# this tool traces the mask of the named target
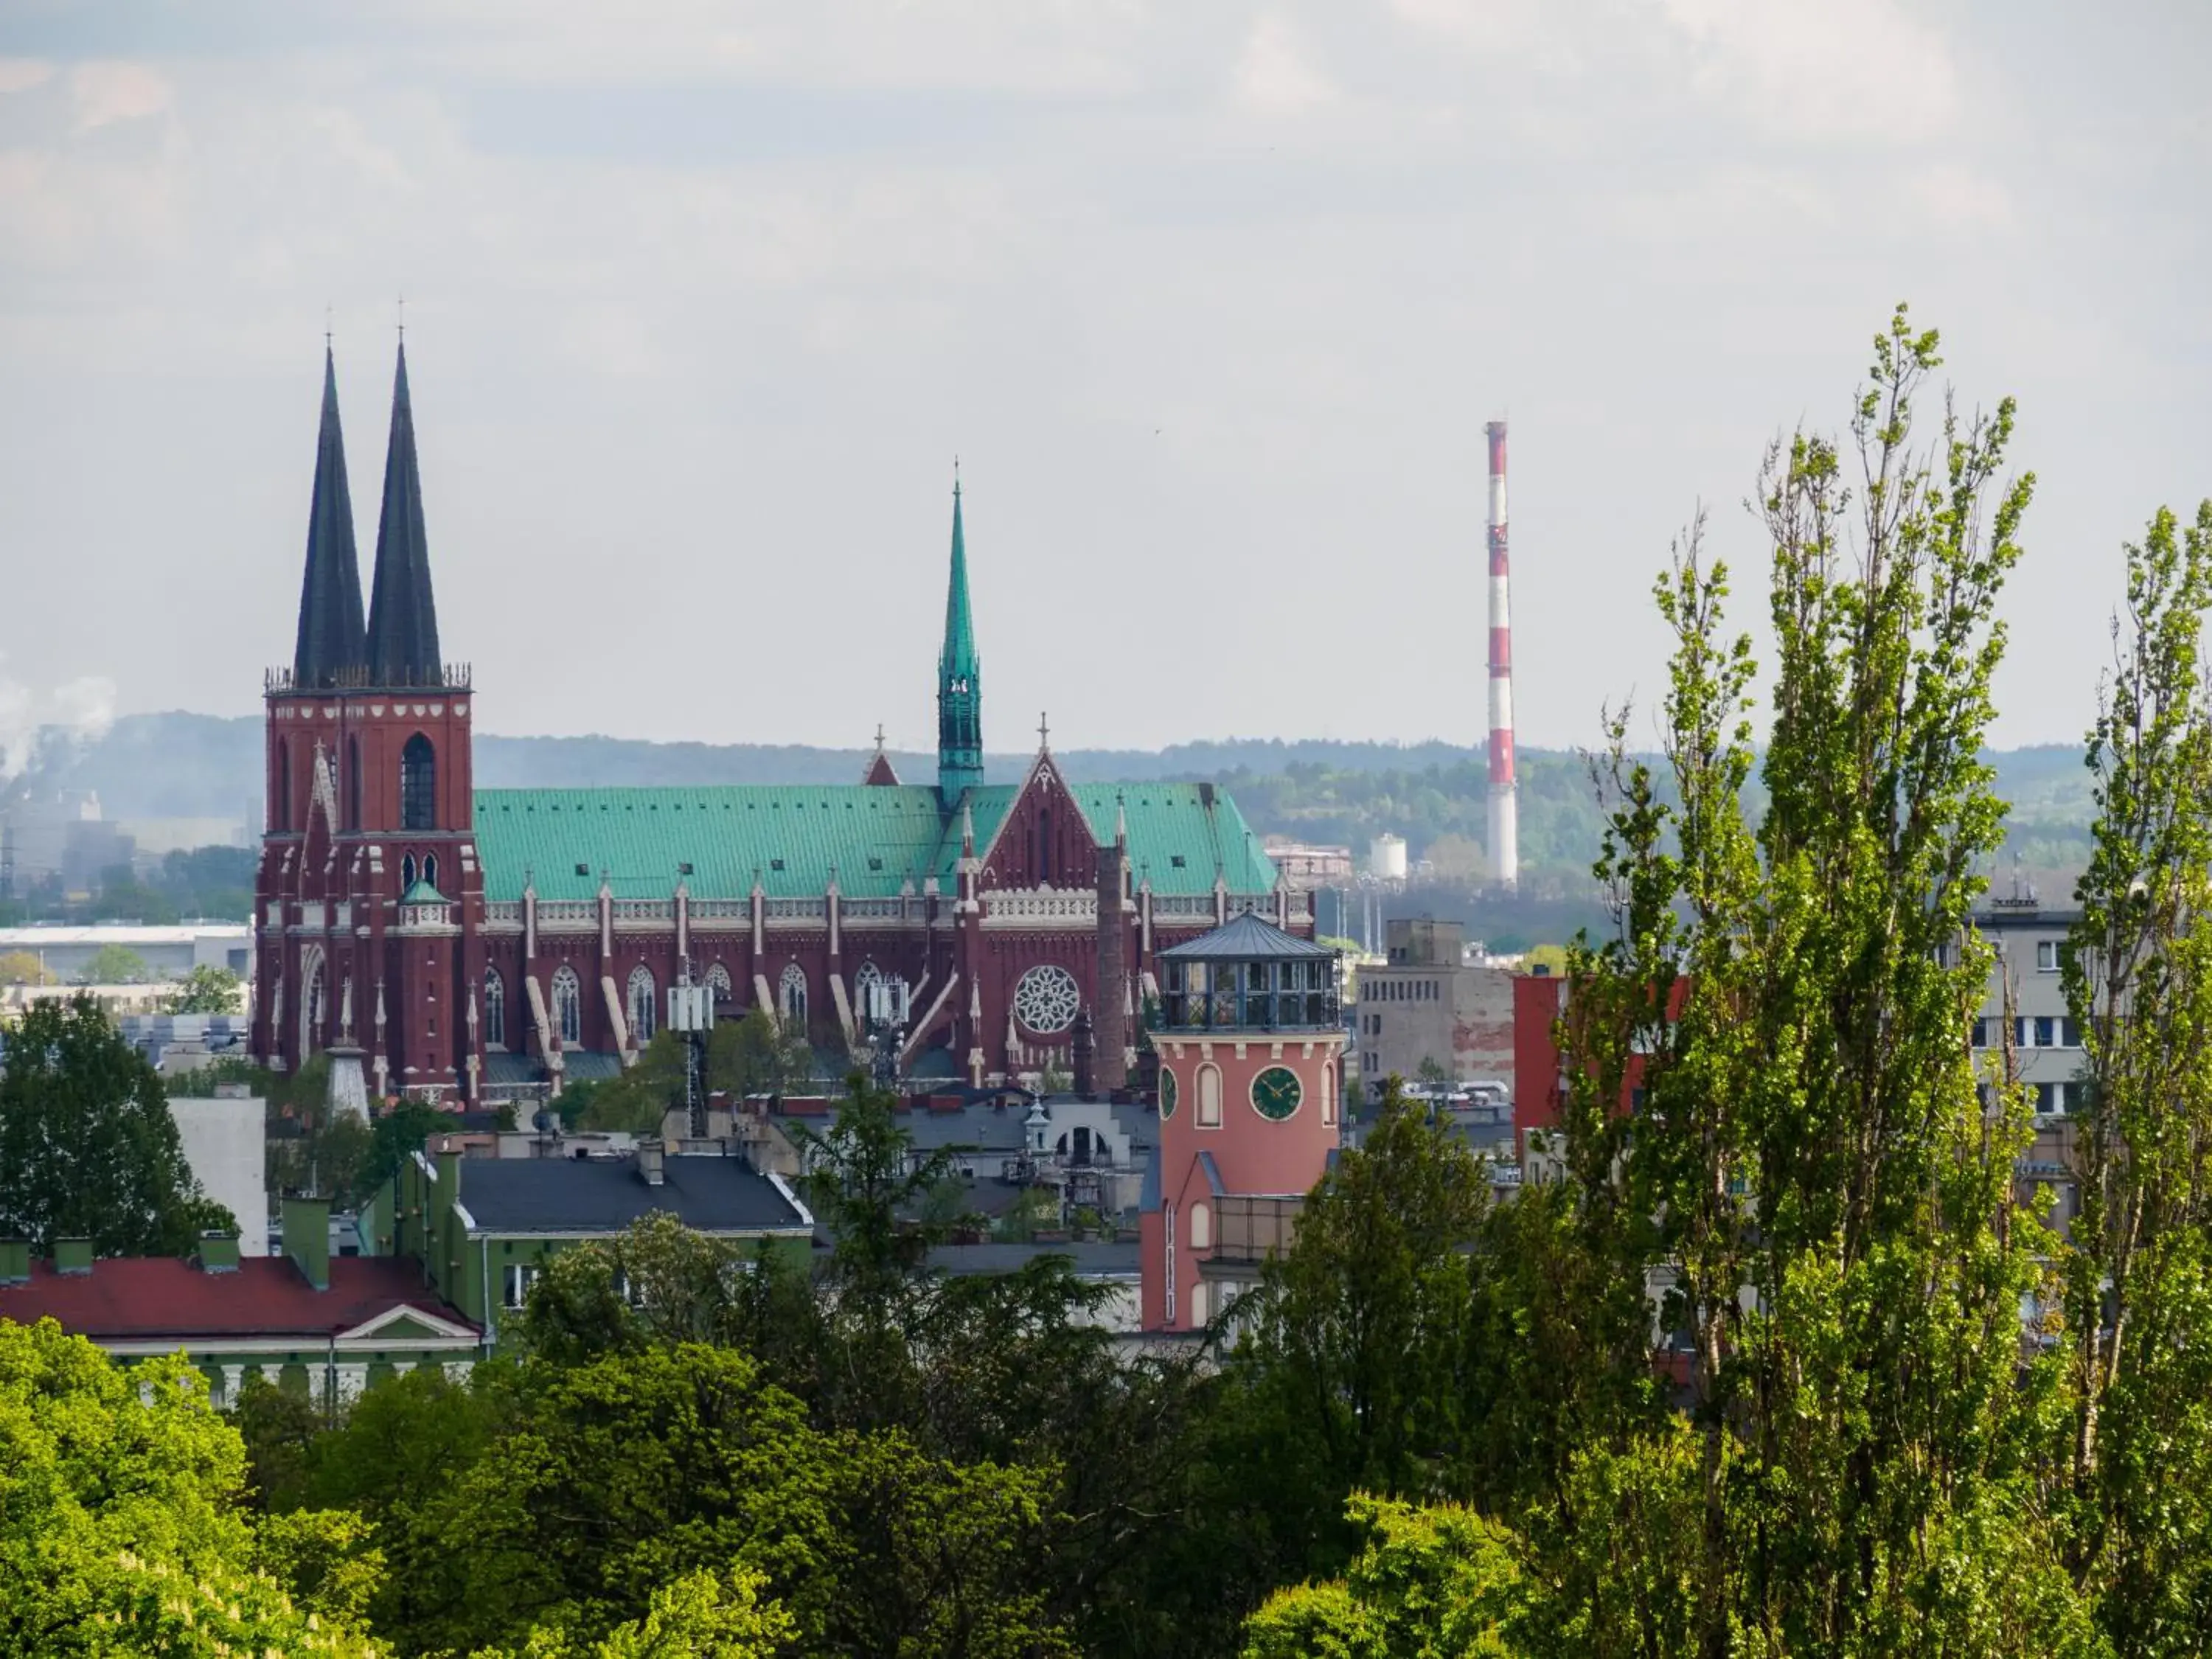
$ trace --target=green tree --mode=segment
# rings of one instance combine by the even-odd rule
[[[2083,909],[2063,963],[2069,1005],[2083,1034],[2087,1097],[2075,1139],[2080,1202],[2066,1257],[2065,1326],[2075,1388],[2068,1462],[2075,1494],[2073,1571],[2100,1598],[2101,1623],[2123,1656],[2196,1654],[2212,1645],[2212,937],[2200,920],[2212,907],[2212,709],[2208,709],[2202,627],[2212,595],[2212,501],[2187,528],[2161,510],[2140,546],[2130,546],[2119,654],[2087,745],[2097,806],[2094,852],[2077,892]]]
[[[150,979],[152,972],[143,956],[121,945],[111,943],[100,947],[77,972],[76,982],[89,985],[137,984]]]
[[[31,951],[19,950],[0,955],[0,985],[19,985],[42,986],[53,982],[53,976],[46,970],[39,957]]]
[[[243,1006],[243,988],[238,975],[225,968],[210,964],[201,964],[193,968],[179,984],[179,988],[164,1000],[163,1006],[168,1012],[185,1014],[237,1014]]]
[[[1472,1659],[1516,1653],[1508,1628],[1526,1613],[1528,1599],[1516,1561],[1517,1541],[1495,1522],[1455,1505],[1419,1506],[1357,1493],[1347,1504],[1346,1519],[1364,1538],[1341,1580],[1304,1584],[1277,1592],[1245,1622],[1243,1659]]]
[[[245,1461],[238,1436],[207,1403],[204,1382],[180,1358],[151,1360],[125,1370],[49,1320],[27,1328],[0,1319],[0,1650],[39,1656],[161,1654],[195,1659],[241,1652],[368,1654],[369,1647],[347,1621],[379,1568],[349,1516],[302,1515],[263,1535],[237,1504]]]
[[[778,1603],[762,1595],[767,1581],[763,1573],[742,1565],[726,1571],[697,1571],[654,1591],[644,1616],[612,1630],[604,1640],[580,1649],[555,1630],[535,1630],[516,1659],[771,1659],[786,1651],[795,1633],[794,1623]],[[486,1649],[474,1659],[501,1659],[501,1656]]]
[[[1486,1169],[1449,1127],[1394,1085],[1386,1089],[1374,1126],[1359,1146],[1346,1150],[1306,1201],[1291,1249],[1267,1266],[1261,1290],[1238,1310],[1252,1332],[1235,1364],[1250,1379],[1256,1407],[1281,1425],[1281,1443],[1269,1462],[1285,1472],[1304,1465],[1312,1485],[1303,1502],[1323,1553],[1310,1561],[1289,1563],[1294,1571],[1327,1571],[1340,1564],[1351,1540],[1334,1526],[1353,1490],[1411,1495],[1432,1492],[1470,1425],[1462,1420],[1462,1362],[1473,1300],[1472,1267],[1490,1205]]]
[[[1985,1107],[1962,1034],[1980,1005],[1991,958],[1968,926],[2002,818],[1984,757],[1991,678],[2004,642],[1995,599],[2014,562],[2030,482],[2001,482],[2014,408],[1969,420],[1949,410],[1932,445],[1914,437],[1915,396],[1939,361],[1934,333],[1912,331],[1902,309],[1882,336],[1853,419],[1855,499],[1838,445],[1804,433],[1771,453],[1758,498],[1771,552],[1774,720],[1762,754],[1752,743],[1753,647],[1726,630],[1727,576],[1690,532],[1657,596],[1674,648],[1662,725],[1670,791],[1625,750],[1626,715],[1612,722],[1613,802],[1598,874],[1613,895],[1618,933],[1573,961],[1565,1145],[1576,1240],[1609,1291],[1578,1310],[1603,1364],[1630,1383],[1678,1366],[1697,1440],[1693,1511],[1667,1431],[1631,1413],[1583,1443],[1553,1508],[1529,1528],[1551,1583],[1583,1589],[1553,1608],[1553,1629],[1598,1631],[1605,1585],[1671,1577],[1674,1532],[1599,1528],[1577,1470],[1613,1466],[1667,1476],[1654,1488],[1696,1539],[1679,1640],[1623,1626],[1574,1650],[1724,1653],[1750,1632],[1765,1652],[2018,1652],[2017,1597],[2033,1591],[2052,1651],[2078,1650],[2081,1628],[2033,1455],[2057,1367],[2024,1354],[2019,1310],[2040,1288],[2051,1236],[2014,1198],[2014,1165],[2031,1132],[2022,1093],[1996,1079]],[[1756,819],[1745,805],[1755,767],[1767,798]]]
[[[765,1382],[745,1356],[689,1344],[602,1358],[573,1368],[532,1367],[522,1380],[524,1407],[431,1507],[456,1572],[459,1593],[405,1634],[421,1646],[520,1645],[535,1627],[578,1645],[605,1639],[620,1626],[649,1617],[654,1593],[693,1572],[740,1565],[762,1572],[797,1630],[796,1650],[815,1655],[1046,1656],[1071,1651],[1044,1603],[1047,1477],[1042,1473],[933,1460],[898,1434],[823,1434],[808,1426],[799,1401]]]
[[[203,1196],[183,1156],[162,1080],[88,997],[78,994],[68,1002],[38,1003],[9,1031],[5,1068],[0,1071],[0,1234],[29,1239],[48,1252],[58,1237],[89,1237],[100,1255],[186,1254],[203,1229],[236,1227],[235,1218]]]

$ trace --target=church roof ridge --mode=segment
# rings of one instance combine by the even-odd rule
[[[540,901],[592,900],[603,867],[619,897],[669,898],[680,863],[694,866],[688,883],[694,902],[749,896],[756,867],[769,897],[818,897],[834,864],[844,898],[896,897],[907,878],[951,879],[960,852],[960,814],[930,786],[829,783],[644,786],[606,788],[486,789],[476,791],[474,823],[488,900],[520,901],[526,869],[532,871]],[[1232,892],[1272,891],[1275,875],[1232,800],[1219,791],[1194,783],[1109,782],[1066,786],[1102,845],[1111,842],[1118,794],[1127,815],[1130,866],[1146,866],[1156,894],[1210,894],[1218,867]],[[978,848],[988,848],[1018,797],[1020,785],[972,787],[963,797],[975,818]]]

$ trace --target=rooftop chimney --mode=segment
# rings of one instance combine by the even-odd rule
[[[240,1244],[238,1236],[234,1232],[210,1231],[200,1234],[198,1249],[198,1261],[203,1272],[211,1274],[234,1273],[240,1271]]]
[[[639,1173],[647,1186],[657,1188],[665,1185],[665,1146],[659,1140],[641,1140],[636,1147]]]
[[[283,1250],[310,1285],[318,1291],[329,1289],[329,1234],[330,1201],[326,1197],[287,1196],[282,1201],[281,1211]]]

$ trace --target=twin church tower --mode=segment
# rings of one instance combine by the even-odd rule
[[[1231,800],[1208,784],[1073,782],[1042,738],[1018,781],[993,784],[984,777],[980,668],[957,482],[939,674],[937,780],[906,785],[881,744],[853,784],[476,790],[472,781],[471,673],[441,657],[404,344],[395,381],[375,551],[365,616],[333,365],[328,349],[295,655],[265,677],[267,822],[257,884],[256,1058],[288,1070],[328,1049],[358,1062],[371,1091],[465,1105],[533,1098],[632,1065],[662,1022],[668,989],[684,978],[712,986],[723,1018],[757,1007],[805,1032],[830,1076],[865,1048],[895,1042],[904,1076],[979,1084],[1036,1075],[1093,1058],[1102,1087],[1119,1084],[1134,1062],[1139,1010],[1158,995],[1159,953],[1243,914],[1311,936],[1309,902],[1279,879]],[[745,641],[730,635],[719,648],[741,659]]]

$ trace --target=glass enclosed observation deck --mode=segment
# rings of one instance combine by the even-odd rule
[[[1155,1026],[1167,1031],[1322,1031],[1341,1027],[1335,951],[1295,937],[1248,913],[1207,934],[1161,952],[1162,1000]]]

